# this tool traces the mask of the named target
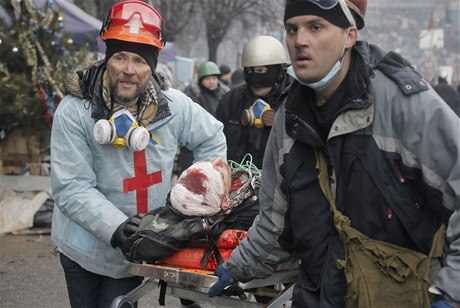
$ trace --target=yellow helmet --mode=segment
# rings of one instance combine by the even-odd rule
[[[242,66],[246,67],[265,66],[270,65],[287,63],[287,59],[285,51],[283,46],[281,42],[274,37],[262,35],[252,39],[245,46],[242,53]]]

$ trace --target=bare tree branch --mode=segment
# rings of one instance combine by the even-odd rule
[[[209,60],[216,62],[218,47],[231,27],[234,23],[243,21],[248,24],[251,23],[268,24],[275,23],[277,18],[272,9],[273,5],[270,1],[262,0],[222,0],[218,1],[212,0],[200,0],[196,2],[200,5],[202,17],[205,23],[209,55]]]
[[[196,7],[196,1],[190,0],[157,0],[152,4],[158,11],[163,18],[163,35],[167,41],[174,41],[177,36],[189,25],[194,16],[197,12]]]

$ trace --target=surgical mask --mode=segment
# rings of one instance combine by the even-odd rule
[[[287,67],[287,73],[300,83],[306,86],[311,88],[316,91],[321,91],[323,90],[337,77],[341,70],[343,61],[340,60],[336,62],[336,63],[329,72],[329,73],[320,80],[316,82],[312,83],[306,83],[300,80],[295,73],[295,72],[292,66]]]
[[[123,148],[127,147],[135,151],[144,150],[148,145],[150,138],[150,134],[147,129],[138,125],[138,123],[127,109],[122,109],[113,114],[109,120],[101,119],[96,122],[93,128],[93,135],[97,143],[102,144],[111,144],[116,148]]]
[[[262,128],[265,126],[272,126],[275,111],[270,107],[270,105],[261,99],[257,99],[252,105],[249,109],[244,109],[242,115],[241,122],[243,126],[253,126],[257,128]]]

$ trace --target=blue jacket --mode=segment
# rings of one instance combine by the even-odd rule
[[[171,178],[174,160],[178,146],[187,146],[194,151],[195,160],[210,160],[216,157],[226,158],[226,141],[222,131],[223,127],[215,118],[181,92],[172,88],[160,87],[161,82],[156,75],[151,77],[157,93],[157,111],[155,119],[145,127],[155,136],[144,151],[133,152],[129,149],[116,149],[110,144],[100,145],[93,139],[93,126],[98,118],[109,118],[109,110],[101,99],[102,76],[105,69],[103,62],[99,62],[67,84],[67,88],[72,92],[63,99],[55,113],[51,139],[52,190],[55,203],[52,225],[52,239],[61,252],[87,270],[99,274],[116,278],[132,276],[128,271],[128,263],[119,249],[112,248],[110,241],[115,229],[129,216],[137,213],[137,204],[145,201],[148,205],[148,210],[163,206],[171,187]]]

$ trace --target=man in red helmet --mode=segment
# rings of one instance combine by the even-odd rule
[[[364,26],[365,0],[286,0],[284,19],[286,40],[292,65],[287,71],[295,80],[283,105],[278,109],[264,155],[262,182],[260,188],[260,212],[244,241],[233,252],[228,261],[215,270],[219,280],[209,291],[209,295],[229,294],[236,288],[225,288],[236,281],[244,282],[271,275],[278,264],[290,256],[300,258],[298,274],[292,298],[292,307],[456,307],[460,307],[460,191],[460,120],[403,57],[393,52],[385,52],[376,46],[357,40],[359,30]],[[447,226],[444,251],[443,224]]]
[[[67,94],[61,102],[55,114],[51,138],[52,190],[55,203],[52,225],[52,238],[60,253],[60,259],[64,270],[71,306],[84,308],[93,307],[109,307],[116,297],[126,294],[141,283],[143,277],[134,277],[129,271],[129,264],[120,249],[127,237],[135,232],[141,219],[139,215],[164,205],[171,188],[171,176],[177,147],[185,145],[192,150],[196,160],[211,160],[218,157],[226,159],[226,147],[222,124],[180,91],[170,88],[155,71],[159,52],[164,44],[161,34],[162,18],[154,8],[143,2],[135,0],[129,0],[118,3],[112,7],[101,29],[101,36],[107,46],[105,59],[69,75],[66,85]]]

